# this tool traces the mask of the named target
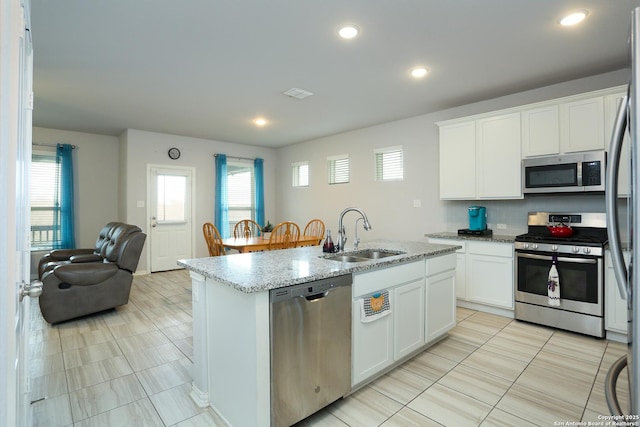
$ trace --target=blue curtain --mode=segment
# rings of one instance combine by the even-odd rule
[[[262,226],[266,225],[265,224],[264,199],[264,186],[263,159],[257,157],[254,161],[255,185],[255,221]]]
[[[215,175],[216,180],[215,187],[216,191],[215,200],[215,219],[214,223],[222,238],[226,238],[230,236],[230,232],[228,222],[228,209],[227,186],[227,166],[226,155],[222,154],[215,154],[215,166],[216,170]]]
[[[60,232],[54,239],[54,248],[75,248],[74,213],[74,187],[73,170],[72,151],[73,147],[69,144],[57,144],[56,149],[56,162],[58,166],[59,178],[57,188],[58,193],[56,198],[59,202],[59,208],[54,213],[54,228]]]

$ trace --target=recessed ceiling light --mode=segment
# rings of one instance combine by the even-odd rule
[[[359,28],[355,25],[351,24],[341,26],[338,30],[338,33],[342,38],[347,39],[351,39],[357,36],[359,32]]]
[[[420,78],[424,77],[430,72],[429,68],[423,67],[416,67],[412,69],[410,73],[411,73],[412,77],[416,78]]]
[[[589,11],[585,9],[581,9],[565,16],[559,21],[561,25],[566,26],[570,26],[575,25],[583,21],[589,13]]]
[[[266,119],[262,118],[256,118],[254,121],[254,122],[256,125],[261,127],[266,125],[268,123]]]

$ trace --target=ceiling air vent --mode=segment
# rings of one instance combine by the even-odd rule
[[[284,92],[284,94],[290,97],[298,99],[303,99],[312,95],[314,94],[310,92],[302,89],[297,88],[293,88]]]

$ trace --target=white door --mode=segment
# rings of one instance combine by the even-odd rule
[[[28,285],[30,257],[29,242],[30,217],[29,194],[29,179],[31,148],[32,70],[32,53],[29,32],[24,29],[29,27],[28,3],[23,5],[21,0],[1,0],[0,5],[0,43],[3,47],[0,60],[0,143],[1,156],[0,161],[0,211],[0,281],[4,286],[0,298],[0,313],[2,325],[0,332],[0,399],[0,425],[23,426],[31,425],[31,413],[29,409],[27,365],[28,366],[26,346],[28,341],[29,298],[23,300],[20,296],[23,285]]]
[[[192,193],[194,172],[192,168],[184,168],[156,167],[150,166],[149,175],[150,247],[150,260],[151,272],[172,270],[182,268],[177,265],[177,260],[193,258],[192,245],[193,223],[192,214],[194,209],[192,205],[193,199]]]

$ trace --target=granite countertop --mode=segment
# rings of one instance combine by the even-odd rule
[[[252,293],[310,282],[315,280],[374,269],[454,252],[462,247],[454,244],[448,245],[418,242],[379,240],[368,242],[362,242],[359,246],[359,250],[368,249],[377,249],[401,251],[405,254],[356,263],[350,263],[324,259],[321,246],[304,247],[291,249],[228,255],[226,256],[179,260],[177,264],[189,270],[220,282],[245,293]],[[351,251],[347,248],[346,253]]]
[[[495,234],[488,236],[459,235],[455,232],[442,232],[438,233],[434,233],[426,234],[425,237],[444,239],[468,240],[479,241],[483,241],[505,243],[514,243],[516,235],[499,235]]]

